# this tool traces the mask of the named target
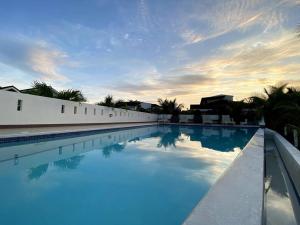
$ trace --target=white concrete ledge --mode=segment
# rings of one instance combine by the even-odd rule
[[[266,135],[272,138],[273,138],[274,141],[286,168],[291,179],[292,179],[294,187],[299,194],[300,192],[300,151],[296,148],[289,142],[286,139],[276,132],[272,130],[268,129],[266,129]]]
[[[104,124],[99,125],[67,126],[54,126],[50,127],[24,128],[12,128],[0,129],[0,140],[3,139],[18,137],[22,137],[39,136],[51,134],[57,134],[72,133],[88,131],[96,131],[112,129],[119,128],[126,128],[139,127],[144,126],[157,125],[157,123],[155,122],[146,122],[142,123],[126,123]]]
[[[187,219],[183,224],[186,225],[262,225],[263,203],[264,179],[264,131],[259,129],[230,167],[226,171],[223,176],[219,179],[195,208]]]

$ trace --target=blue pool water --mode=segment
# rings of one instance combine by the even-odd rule
[[[136,128],[97,132],[88,136],[68,137],[52,140],[35,141],[5,144],[0,145],[0,225],[7,225],[135,225],[180,225],[247,143],[257,130],[253,128],[233,128],[170,125],[168,126],[147,126]]]

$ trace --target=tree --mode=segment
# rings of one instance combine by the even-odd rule
[[[34,81],[32,85],[32,88],[28,89],[23,91],[23,93],[35,95],[47,97],[49,97],[53,98],[55,96],[56,92],[54,88],[51,87],[53,86],[48,85],[44,82]]]
[[[300,127],[300,92],[298,89],[291,87],[287,87],[287,83],[275,86],[271,86],[267,89],[264,89],[264,94],[261,96],[257,96],[251,97],[253,105],[254,103],[263,113],[267,127],[273,129],[282,133],[285,125],[290,124]]]
[[[195,110],[194,112],[193,110],[194,118],[194,123],[202,123],[203,122],[202,115],[200,110]]]
[[[133,109],[137,110],[138,111],[142,111],[141,104],[141,102],[136,100],[128,100],[127,105],[127,106],[132,108]]]
[[[164,100],[160,98],[159,97],[158,102],[161,108],[161,113],[168,114],[172,114],[171,121],[172,122],[179,122],[179,114],[184,106],[182,105],[184,104],[178,104],[176,101],[176,97],[174,100],[170,100],[166,99]]]
[[[243,100],[239,101],[235,101],[231,103],[231,116],[233,119],[235,123],[239,125],[242,120],[244,119],[243,110],[243,109],[247,107],[246,106],[245,102]]]
[[[116,101],[114,105],[114,107],[119,108],[127,109],[127,104],[124,100],[120,99]]]
[[[110,107],[114,107],[115,105],[114,100],[112,95],[107,95],[104,100],[105,101],[97,103],[97,105],[100,105]]]
[[[87,100],[84,96],[80,90],[69,89],[67,90],[63,90],[59,92],[55,90],[52,86],[47,84],[44,82],[34,81],[31,88],[26,90],[24,90],[21,92],[28,94],[36,95],[41,96],[66,100],[80,102],[86,102]]]
[[[87,100],[83,95],[81,91],[79,90],[67,89],[69,90],[64,90],[59,92],[56,97],[60,99],[72,101],[79,102],[86,102]]]

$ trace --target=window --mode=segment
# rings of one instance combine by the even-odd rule
[[[85,116],[87,113],[87,107],[85,107]]]
[[[22,111],[22,106],[23,100],[18,99],[17,104],[17,111]]]
[[[94,108],[94,115],[96,115],[96,108]]]
[[[77,106],[74,106],[74,114],[77,114]]]
[[[61,113],[64,113],[65,111],[65,105],[62,105],[61,108]]]

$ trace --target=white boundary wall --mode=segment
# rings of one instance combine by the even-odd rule
[[[0,91],[0,126],[7,125],[40,125],[63,124],[80,124],[113,123],[144,122],[153,122],[158,120],[158,116],[159,115],[128,110],[95,105],[91,104],[81,103],[63,100],[32,95],[6,91]],[[22,107],[21,111],[17,111],[18,100],[22,100]],[[74,107],[77,107],[77,113],[74,115]],[[64,113],[60,112],[64,104]],[[85,108],[87,112],[85,115]]]

